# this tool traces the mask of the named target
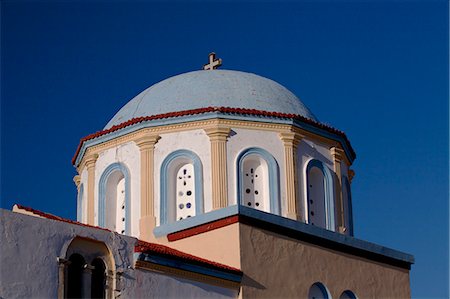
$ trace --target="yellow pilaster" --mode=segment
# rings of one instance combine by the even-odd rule
[[[286,194],[287,204],[287,217],[292,219],[299,220],[300,216],[297,197],[298,198],[297,171],[297,147],[301,140],[304,136],[298,133],[294,132],[283,132],[279,134],[280,138],[283,141],[284,147],[285,179]]]
[[[152,231],[156,224],[154,212],[154,149],[156,144],[160,138],[158,135],[147,135],[136,140],[136,143],[140,150],[140,158],[141,164],[140,169],[141,179],[140,183],[141,189],[140,207],[141,211],[139,224],[140,230],[140,238],[146,241],[153,241],[153,236]]]
[[[336,147],[332,147],[330,150],[333,159],[334,171],[336,176],[335,183],[335,194],[337,210],[338,217],[337,221],[338,229],[341,233],[345,232],[345,221],[344,204],[342,196],[342,182],[341,161],[345,158],[345,154],[343,149]]]
[[[98,154],[94,154],[89,156],[88,156],[85,161],[85,165],[87,169],[88,176],[87,197],[87,224],[91,225],[95,225],[94,221],[95,209],[94,203],[95,199],[94,200],[95,194],[95,164],[98,158]]]
[[[212,190],[213,209],[218,209],[226,207],[228,205],[227,196],[227,159],[226,144],[231,128],[219,125],[203,129],[210,138],[211,148],[211,168]]]

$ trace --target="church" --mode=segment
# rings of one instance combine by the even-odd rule
[[[223,62],[212,53],[203,69],[177,75],[150,86],[123,106],[102,130],[82,138],[72,160],[78,174],[74,178],[77,191],[77,222],[16,204],[12,211],[1,210],[2,260],[0,298],[309,298],[347,299],[364,298],[410,298],[410,271],[414,256],[354,237],[351,188],[354,172],[351,167],[356,155],[345,133],[319,121],[297,96],[275,81],[250,73],[219,68]]]

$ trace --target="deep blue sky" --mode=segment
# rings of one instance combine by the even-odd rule
[[[75,171],[70,162],[80,138],[101,129],[124,104],[145,88],[172,75],[199,69],[207,60],[208,52],[215,51],[223,60],[223,68],[253,72],[279,82],[298,95],[321,121],[346,132],[358,156],[353,167],[356,172],[353,187],[355,235],[359,238],[413,254],[417,260],[410,273],[413,298],[448,298],[448,175],[449,165],[448,136],[448,5],[446,1],[333,1],[268,3],[247,2],[171,2],[88,2],[83,1],[51,2],[1,1],[1,207],[9,209],[15,202],[72,219],[76,218],[76,188],[72,181]]]

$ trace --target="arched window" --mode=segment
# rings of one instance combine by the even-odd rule
[[[84,189],[84,185],[82,184],[80,184],[79,189],[77,200],[77,220],[78,222],[82,222],[83,220],[83,208],[84,204],[83,203]]]
[[[186,150],[178,150],[168,155],[164,160],[161,166],[161,194],[160,225],[192,217],[199,214],[203,213],[203,187],[202,164],[200,158],[193,152]]]
[[[318,282],[316,282],[310,287],[308,295],[308,299],[331,299],[331,295],[329,293],[328,289],[322,283]]]
[[[102,299],[105,298],[106,275],[106,267],[102,259],[100,258],[95,258],[92,262],[93,269],[91,275],[91,298],[98,298]]]
[[[113,255],[104,243],[84,237],[76,237],[63,246],[62,255],[58,260],[60,264],[59,273],[58,298],[114,298],[114,291],[116,287],[114,273],[116,268]],[[90,265],[87,261],[91,261]]]
[[[353,223],[352,206],[352,202],[351,191],[349,181],[348,179],[345,175],[342,180],[342,184],[343,198],[344,207],[345,227],[347,228],[349,236],[353,236]]]
[[[307,181],[307,202],[308,212],[307,219],[310,224],[335,231],[335,219],[333,183],[333,179],[332,174],[328,167],[321,162],[314,159],[309,162],[306,169],[307,175],[306,177]]]
[[[84,280],[83,274],[85,263],[86,265],[84,258],[79,254],[72,254],[69,259],[69,263],[67,271],[67,285],[66,298],[82,298],[84,295],[83,290],[84,292],[84,283],[83,278]]]
[[[98,222],[99,226],[104,227],[122,234],[130,234],[130,189],[130,178],[128,169],[123,163],[115,163],[108,166],[100,177],[99,186],[99,193]]]
[[[279,185],[278,164],[272,155],[268,152],[260,148],[249,148],[240,153],[237,159],[237,178],[238,184],[237,191],[240,204],[260,210],[276,214],[280,214]]]
[[[339,298],[340,299],[357,299],[357,297],[352,291],[348,290],[347,290],[343,292]]]

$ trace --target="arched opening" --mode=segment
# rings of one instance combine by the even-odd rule
[[[84,286],[83,279],[83,274],[85,263],[86,265],[84,258],[79,254],[74,253],[69,258],[69,264],[67,270],[67,290],[66,294],[67,298],[82,298],[84,294],[83,293]]]
[[[91,284],[91,298],[98,298],[102,299],[105,298],[106,275],[106,267],[102,259],[98,258],[96,258],[92,261],[93,271],[92,269]]]
[[[160,220],[160,225],[189,218],[199,214],[203,213],[203,187],[202,164],[199,157],[193,152],[186,150],[178,150],[168,155],[161,164],[161,191]]]
[[[343,292],[339,298],[340,299],[357,299],[357,297],[352,291],[348,290],[347,290]]]
[[[323,163],[317,160],[311,160],[308,164],[306,171],[307,173],[306,177],[307,203],[307,219],[309,224],[317,226],[335,231],[335,212],[334,207],[333,184],[333,180],[331,172]]]
[[[107,167],[100,178],[99,185],[99,215],[98,222],[99,226],[115,231],[122,234],[130,234],[130,194],[129,187],[130,183],[129,176],[129,172],[125,165],[118,162]]]
[[[242,162],[242,168],[241,172],[243,181],[241,192],[241,200],[242,204],[263,211],[267,209],[269,212],[270,208],[269,185],[267,163],[259,155],[253,154],[245,157]]]
[[[308,173],[308,207],[309,205],[308,213],[309,223],[312,225],[316,225],[320,227],[326,227],[326,220],[325,199],[324,176],[321,170],[317,167],[312,167]]]
[[[308,294],[308,299],[331,299],[331,297],[327,288],[322,283],[318,282],[315,282],[310,288]]]
[[[176,219],[180,220],[194,216],[195,216],[195,173],[193,164],[188,163],[180,166],[178,171],[176,175]]]
[[[276,214],[280,214],[279,187],[279,177],[278,164],[272,155],[263,149],[259,148],[248,148],[241,153],[237,159],[237,194],[240,204],[263,211],[270,212]]]
[[[114,258],[108,247],[102,242],[82,237],[76,237],[64,246],[61,253],[59,274],[60,276],[58,290],[58,298],[113,298],[116,285],[114,276],[115,266]],[[91,261],[90,265],[87,261]]]

